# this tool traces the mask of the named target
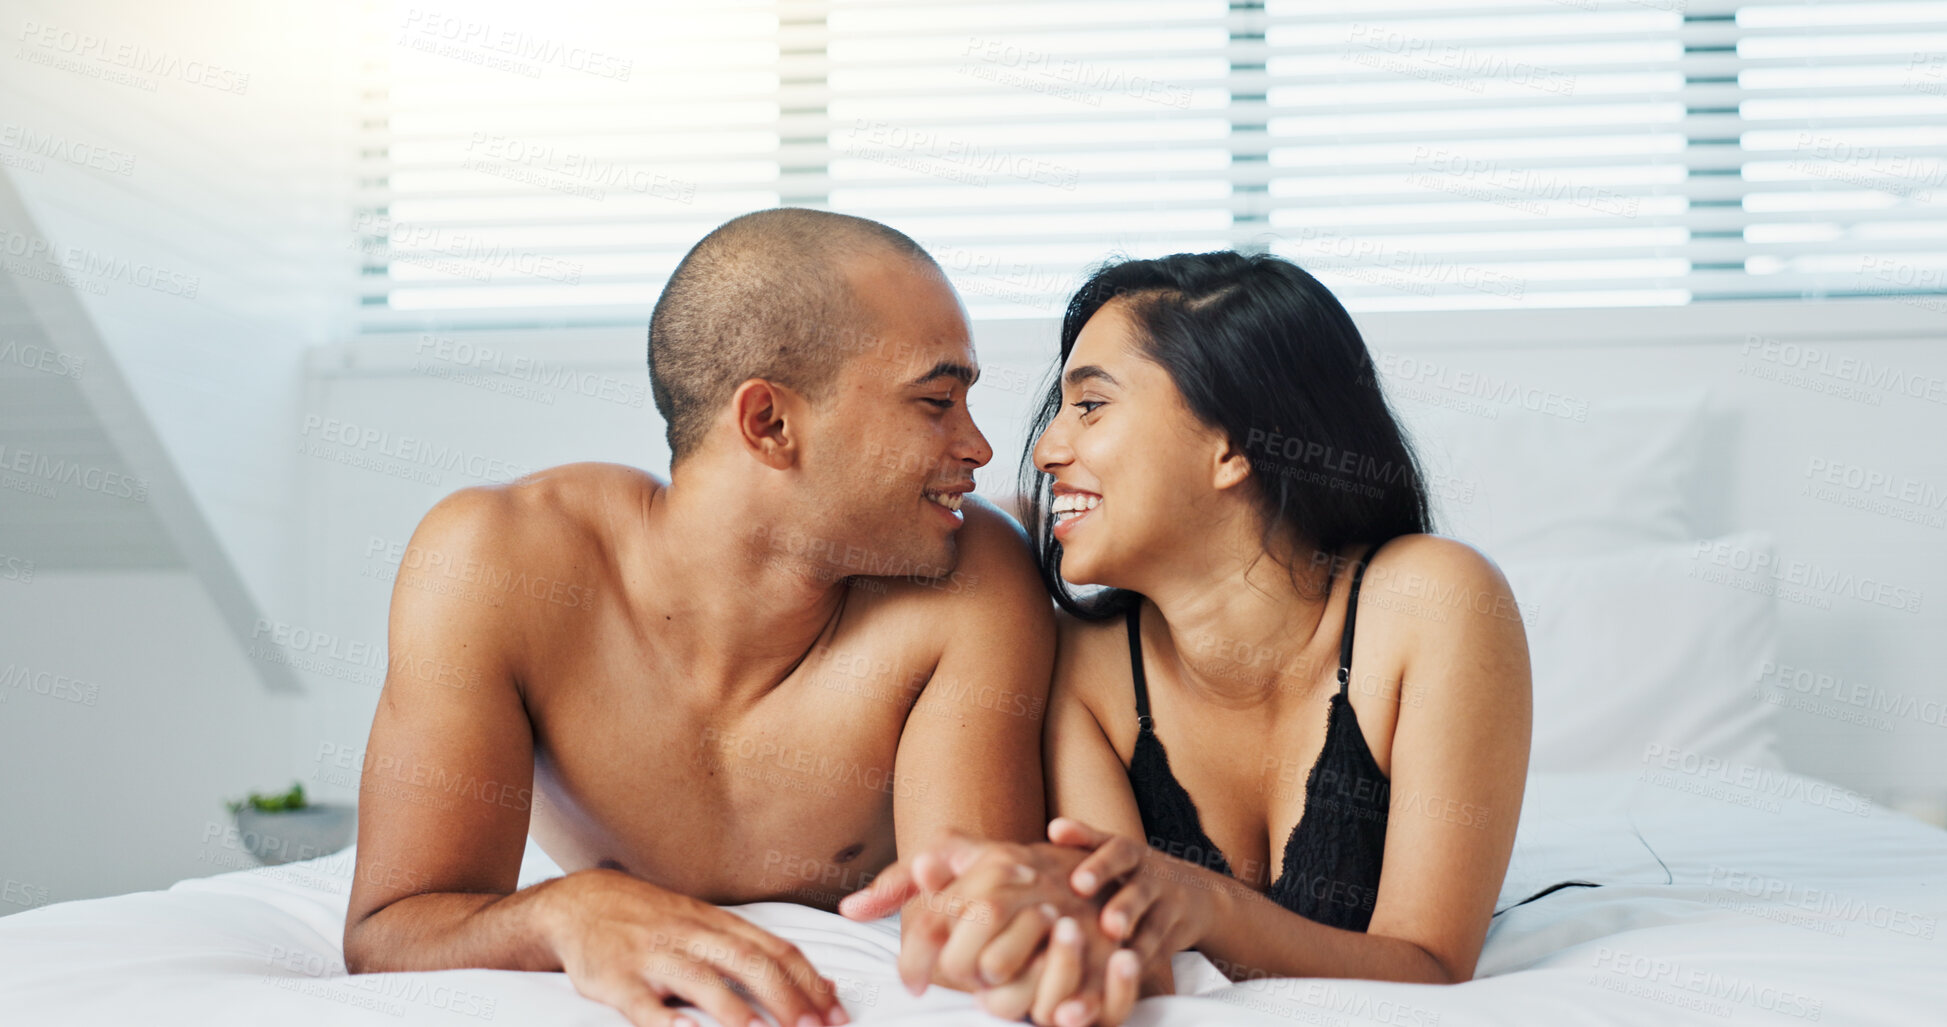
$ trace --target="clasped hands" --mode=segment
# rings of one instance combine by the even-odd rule
[[[915,995],[932,983],[975,993],[983,1010],[1012,1021],[1027,1016],[1042,1027],[1080,1027],[1121,1024],[1139,997],[1173,992],[1169,957],[1197,943],[1214,913],[1211,888],[1185,887],[1200,869],[1155,852],[1140,840],[1104,833],[1067,817],[1050,822],[1047,843],[1026,844],[978,841],[960,834],[885,869],[867,888],[844,899],[839,912],[854,920],[872,920],[901,911],[900,977]]]

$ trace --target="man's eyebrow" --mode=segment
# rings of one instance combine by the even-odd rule
[[[909,382],[909,386],[922,386],[942,377],[952,377],[968,387],[972,386],[979,376],[978,370],[965,364],[950,360],[942,360],[922,375]]]
[[[1120,383],[1101,366],[1092,364],[1079,366],[1071,369],[1063,376],[1064,386],[1072,388],[1089,379],[1100,379],[1118,387]]]

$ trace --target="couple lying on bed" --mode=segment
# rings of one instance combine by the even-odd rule
[[[992,451],[967,410],[979,367],[962,307],[937,264],[907,236],[865,219],[787,208],[733,219],[691,250],[661,296],[648,331],[651,382],[673,454],[668,482],[620,464],[578,463],[447,496],[414,533],[390,606],[391,669],[370,734],[344,949],[352,973],[475,967],[565,971],[579,991],[643,1025],[681,1024],[690,1005],[728,1025],[846,1023],[833,988],[794,947],[718,906],[765,900],[801,901],[865,920],[901,912],[901,978],[975,992],[989,1012],[1046,1024],[1120,1023],[1139,996],[1171,991],[1171,954],[1197,948],[1229,976],[1319,976],[1450,983],[1471,978],[1512,846],[1527,762],[1531,700],[1525,636],[1500,572],[1479,551],[1430,533],[1426,489],[1352,320],[1327,289],[1288,261],[1222,252],[1119,262],[1094,275],[1067,308],[1055,380],[1035,415],[1023,480],[1025,526],[969,493]],[[525,835],[531,832],[566,875],[516,891]]]

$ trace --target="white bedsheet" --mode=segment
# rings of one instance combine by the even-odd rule
[[[1602,887],[1564,889],[1496,916],[1474,982],[1448,987],[1321,979],[1281,979],[1228,985],[1198,954],[1178,955],[1178,995],[1142,1002],[1132,1024],[1390,1024],[1406,1027],[1517,1023],[1942,1023],[1947,949],[1937,922],[1947,911],[1947,832],[1864,804],[1859,797],[1808,778],[1781,774],[1750,787],[1714,774],[1678,772],[1537,776],[1531,780],[1502,909],[1554,882],[1579,878]],[[345,976],[339,945],[352,852],[324,859],[187,880],[163,891],[57,904],[0,919],[0,1025],[144,1025],[231,1023],[288,1027],[335,1024],[476,1024],[622,1025],[621,1014],[579,997],[564,975],[481,970]],[[749,919],[796,942],[838,986],[856,1023],[996,1024],[962,994],[935,987],[915,1000],[897,983],[895,920],[862,926],[807,907],[763,902],[735,908]],[[531,842],[521,876],[524,885],[559,872]]]

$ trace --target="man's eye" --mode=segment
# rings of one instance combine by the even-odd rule
[[[1082,400],[1069,405],[1081,409],[1084,416],[1092,412],[1094,408],[1105,404],[1101,401],[1096,401]]]
[[[942,399],[926,398],[924,401],[937,407],[942,410],[951,409],[955,404],[953,400],[949,399]]]

